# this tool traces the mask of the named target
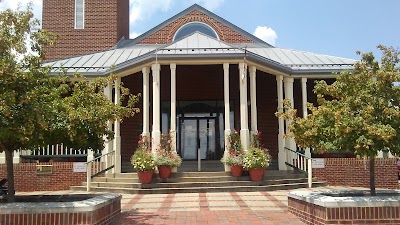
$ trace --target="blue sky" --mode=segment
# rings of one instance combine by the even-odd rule
[[[278,47],[300,50],[355,59],[360,59],[355,53],[356,50],[375,52],[379,56],[376,46],[382,44],[400,48],[400,37],[399,20],[400,0],[386,0],[382,1],[374,0],[275,0],[155,0],[131,0],[130,32],[133,37],[146,31],[178,13],[193,4],[197,3],[250,33],[254,34],[257,28],[257,36]],[[26,4],[29,0],[3,0],[0,4],[0,9],[15,8],[18,2]],[[41,19],[42,0],[34,0],[34,13]]]

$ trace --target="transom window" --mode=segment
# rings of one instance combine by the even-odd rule
[[[219,39],[219,38],[215,30],[210,26],[204,23],[198,22],[192,22],[184,25],[177,30],[174,36],[173,41],[178,40],[195,32],[200,32],[209,36]]]

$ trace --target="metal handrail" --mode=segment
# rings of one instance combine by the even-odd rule
[[[312,158],[307,156],[306,155],[299,152],[286,147],[284,147],[284,149],[293,153],[297,155],[298,156],[294,158],[290,158],[290,161],[292,162],[285,162],[285,164],[289,166],[297,169],[301,171],[302,171],[308,175],[308,185],[310,189],[312,186]],[[297,164],[300,164],[301,168],[297,165],[292,164],[295,159],[297,160]],[[287,157],[286,160],[289,161],[289,156],[287,153]],[[305,163],[305,161],[307,161],[307,169],[306,166],[304,165]]]
[[[306,155],[299,152],[286,147],[283,148],[287,150],[288,150],[301,156],[305,157],[307,159],[313,159],[310,157],[306,156]]]
[[[90,191],[91,183],[91,179],[112,169],[115,167],[115,160],[114,156],[115,154],[115,150],[110,152],[103,155],[97,157],[92,160],[91,160],[86,163],[87,167],[87,189],[88,193]],[[105,167],[103,170],[103,161],[105,163]],[[94,163],[96,163],[94,168],[92,168]],[[94,174],[92,174],[92,170],[94,170]],[[101,160],[104,159],[106,160]]]

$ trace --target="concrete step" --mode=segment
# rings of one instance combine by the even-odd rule
[[[269,180],[264,180],[259,182],[245,181],[218,181],[208,182],[204,181],[198,182],[160,182],[162,183],[154,182],[151,184],[142,184],[138,182],[132,183],[134,182],[125,183],[121,182],[115,183],[117,182],[92,182],[90,187],[109,187],[113,188],[117,187],[126,188],[140,188],[144,189],[167,188],[182,188],[205,187],[220,187],[243,186],[259,186],[272,185],[294,183],[307,183],[308,181],[305,177],[300,179],[291,179]],[[86,186],[86,181],[81,185]]]
[[[288,183],[286,184],[280,184],[257,186],[234,186],[212,187],[197,187],[175,188],[152,188],[148,189],[142,188],[129,188],[117,187],[113,188],[109,187],[91,187],[91,191],[100,192],[120,193],[131,194],[159,194],[182,193],[193,193],[216,192],[235,192],[258,191],[263,191],[286,190],[291,189],[304,188],[308,187],[308,183]],[[79,191],[86,191],[86,186],[73,186],[70,190]],[[326,186],[326,182],[313,182],[313,187]]]

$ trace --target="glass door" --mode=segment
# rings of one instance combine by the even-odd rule
[[[209,159],[214,159],[216,154],[216,134],[215,117],[199,118],[193,117],[189,118],[185,117],[180,120],[181,125],[179,134],[180,134],[179,140],[180,142],[180,153],[183,160],[197,160],[199,153],[202,160]]]

